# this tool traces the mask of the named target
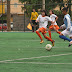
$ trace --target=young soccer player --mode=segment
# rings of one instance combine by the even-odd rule
[[[39,37],[41,40],[40,44],[42,44],[44,42],[39,32],[41,32],[46,39],[52,42],[53,47],[54,45],[54,40],[53,40],[46,35],[47,31],[46,33],[47,24],[48,26],[48,21],[51,21],[52,22],[51,18],[47,16],[46,12],[47,11],[43,10],[41,15],[39,15],[36,21],[37,22],[39,22],[39,28],[36,32]]]
[[[53,30],[53,29],[58,33],[60,34],[62,32],[58,31],[59,29],[59,27],[56,22],[58,19],[58,18],[51,9],[49,12],[50,16],[51,20],[52,18],[53,24],[50,25],[52,26],[50,26],[48,31],[50,39],[51,37],[51,30]]]
[[[72,44],[72,40],[66,37],[68,35],[70,37],[72,37],[72,33],[70,31],[70,27],[72,26],[71,21],[70,15],[66,12],[68,12],[68,8],[64,7],[62,10],[62,12],[65,16],[64,17],[64,23],[66,27],[67,28],[63,31],[62,32],[59,36],[60,38],[66,40],[70,42],[69,44],[69,48]]]

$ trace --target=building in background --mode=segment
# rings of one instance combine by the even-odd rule
[[[24,14],[24,11],[22,10],[22,7],[24,7],[24,5],[21,2],[19,2],[19,0],[10,0],[10,4],[12,4],[12,5],[10,5],[10,7],[11,9],[10,9],[11,14]],[[13,4],[14,4],[14,5]]]
[[[3,6],[2,4],[2,0],[0,0],[0,14],[3,14],[1,13],[5,14],[5,6],[6,0],[3,0]]]
[[[20,2],[18,1],[20,0],[10,0],[10,5],[11,3],[10,8],[10,13],[13,14],[24,14],[24,10],[22,10],[22,6],[23,7],[25,6]],[[3,0],[3,14],[7,13],[7,0]],[[0,12],[2,15],[2,0],[0,0]]]

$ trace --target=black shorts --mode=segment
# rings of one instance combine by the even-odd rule
[[[36,21],[35,23],[36,20],[32,20],[32,23],[35,25],[37,25]]]

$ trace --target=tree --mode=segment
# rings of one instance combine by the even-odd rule
[[[42,5],[43,3],[42,8],[44,11],[45,9],[45,0],[42,0]]]
[[[30,15],[30,14],[32,10],[32,8],[35,8],[36,10],[40,8],[41,10],[43,5],[42,4],[42,3],[44,0],[18,0],[23,3],[26,2],[26,4],[31,4],[29,5],[25,5],[26,13]],[[45,0],[45,9],[48,11],[51,9],[53,9],[58,5],[60,7],[60,11],[61,9],[64,5],[64,0]],[[71,0],[67,0],[68,4],[70,1]],[[37,5],[36,6],[36,4],[37,4]],[[70,8],[70,7],[69,6],[69,8]]]
[[[54,8],[58,5],[60,8],[61,11],[61,7],[64,6],[63,2],[65,1],[63,0],[46,0],[46,10],[48,7],[49,10]],[[60,3],[62,4],[59,4]]]
[[[33,8],[37,9],[36,10],[40,8],[42,8],[42,0],[18,0],[23,3],[26,2],[25,6],[23,7],[26,9],[26,13],[29,17],[31,13]],[[39,4],[41,5],[38,5]],[[23,8],[22,7],[22,9],[23,9]]]
[[[71,16],[71,5],[69,5],[69,13]],[[71,3],[71,0],[67,1],[70,3]]]
[[[10,19],[10,0],[7,0],[7,31],[10,31],[11,30]]]

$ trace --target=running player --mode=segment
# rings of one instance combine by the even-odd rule
[[[42,44],[44,42],[39,32],[41,32],[46,39],[52,42],[53,47],[54,45],[54,40],[53,40],[46,35],[47,31],[46,33],[47,24],[48,26],[48,21],[51,21],[52,22],[51,18],[47,16],[46,12],[47,11],[43,10],[41,15],[39,15],[36,21],[37,22],[39,22],[39,28],[36,32],[38,36],[39,36],[41,40],[40,44]]]
[[[65,30],[66,29],[66,25],[64,24],[60,26],[61,31],[62,30]],[[72,36],[70,36],[70,39],[72,39]],[[72,22],[71,23],[72,25]],[[64,41],[65,41],[65,40],[64,39]]]
[[[70,42],[68,47],[70,47],[72,44],[72,40],[66,37],[68,35],[70,37],[72,37],[72,33],[70,32],[70,28],[72,25],[71,24],[71,20],[70,15],[66,12],[68,12],[68,8],[64,7],[62,10],[62,12],[65,16],[64,17],[64,23],[66,27],[67,28],[63,31],[62,32],[59,36],[60,38],[66,40]]]
[[[50,16],[51,20],[52,18],[53,24],[50,25],[52,26],[50,26],[48,31],[50,39],[51,37],[51,30],[53,30],[53,29],[58,33],[60,34],[62,32],[58,31],[59,29],[59,27],[56,22],[58,19],[58,18],[51,9],[49,12]]]

